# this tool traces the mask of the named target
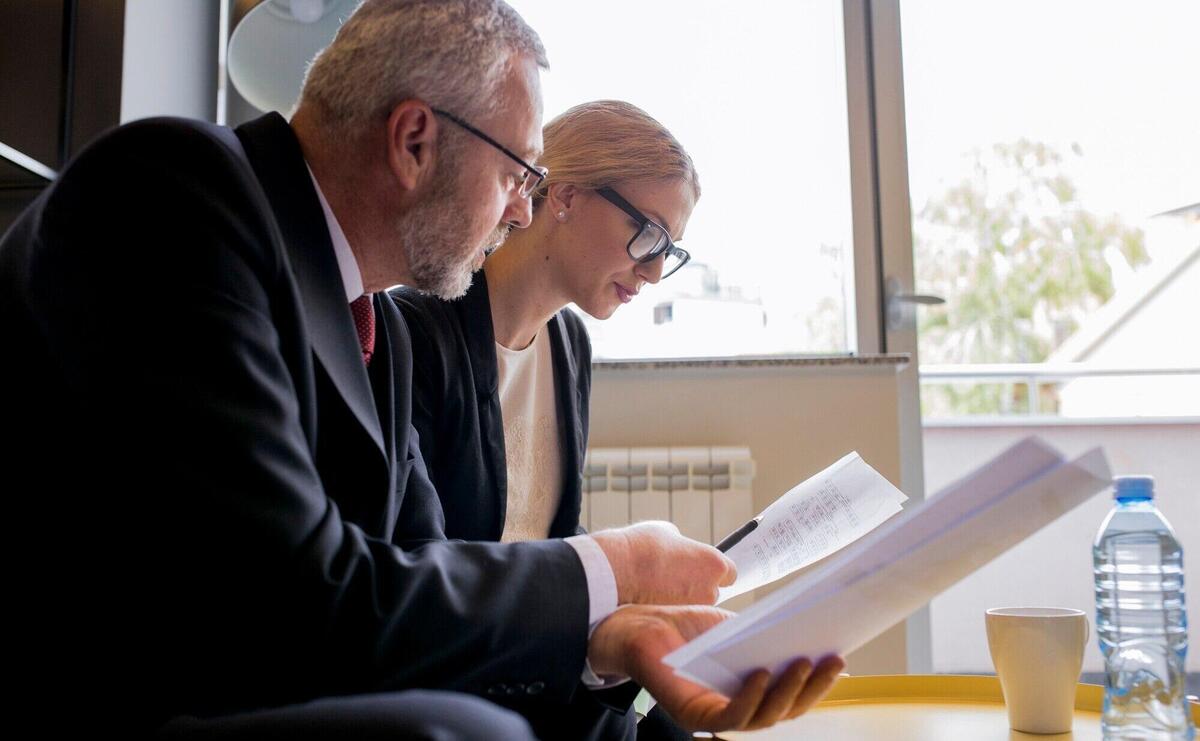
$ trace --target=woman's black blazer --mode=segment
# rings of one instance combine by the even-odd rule
[[[506,509],[506,456],[498,384],[498,370],[492,319],[485,273],[478,271],[465,297],[448,302],[403,286],[390,292],[411,330],[413,350],[412,418],[426,465],[446,513],[445,534],[452,539],[498,541],[504,529]],[[591,369],[591,346],[583,321],[566,308],[555,315],[547,325],[552,353],[563,478],[561,500],[549,533],[552,538],[580,534],[581,475],[587,443]]]

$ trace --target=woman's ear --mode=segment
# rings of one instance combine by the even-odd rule
[[[573,183],[554,183],[548,190],[546,198],[546,204],[554,218],[560,222],[566,222],[570,216],[574,205],[577,201],[578,190]]]

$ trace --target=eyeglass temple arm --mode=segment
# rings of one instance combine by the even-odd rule
[[[603,187],[596,190],[603,197],[642,225],[651,221],[651,220],[639,211],[612,189],[607,187]]]
[[[431,108],[433,112],[446,118],[494,147],[537,177],[540,181],[544,176],[538,169],[530,165],[506,147],[482,131],[476,128],[457,116],[441,109]]]

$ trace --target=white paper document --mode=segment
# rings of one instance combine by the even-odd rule
[[[663,658],[680,675],[731,696],[749,673],[760,666],[778,672],[800,655],[814,660],[831,653],[847,654],[894,625],[953,584],[1109,485],[1111,476],[1104,452],[1098,447],[1070,461],[1038,438],[1026,438],[988,463],[861,538],[812,571]]]
[[[831,554],[856,540],[902,510],[901,504],[908,498],[854,452],[845,456],[821,472],[796,486],[765,509],[758,518],[758,526],[725,553],[737,566],[738,578],[734,584],[720,591],[719,603],[790,574]]]

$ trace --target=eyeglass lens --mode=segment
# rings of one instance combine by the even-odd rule
[[[541,182],[544,176],[541,172],[532,170],[526,170],[524,177],[519,184],[519,192],[520,196],[526,198],[531,196]]]
[[[670,243],[669,237],[666,232],[653,223],[647,221],[629,245],[629,253],[636,260],[640,262],[647,262],[656,258],[667,249]],[[681,256],[675,250],[665,255],[662,271],[664,277],[680,267],[683,261]]]

